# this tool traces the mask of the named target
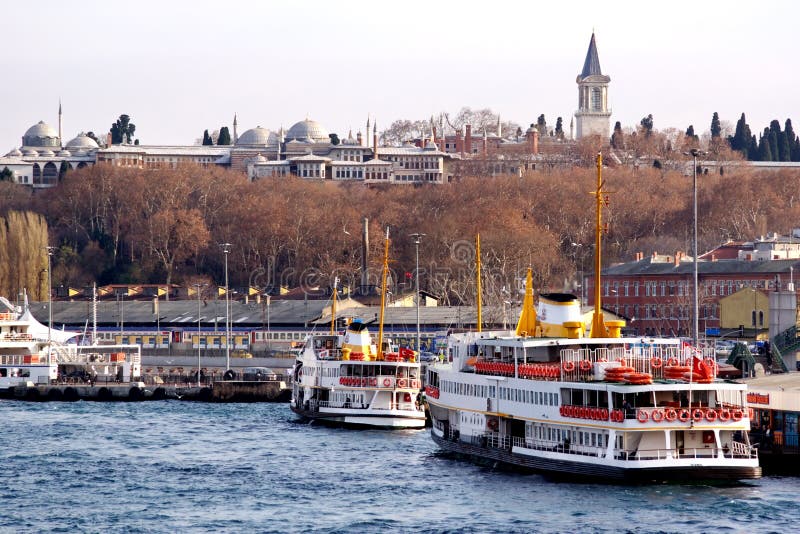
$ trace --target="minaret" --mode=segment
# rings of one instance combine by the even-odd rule
[[[61,101],[59,98],[58,120],[58,130],[59,142],[59,146],[63,147],[62,126],[62,106]]]
[[[608,107],[608,85],[611,77],[602,74],[596,44],[595,36],[593,32],[588,48],[582,71],[576,78],[579,92],[579,102],[578,110],[575,114],[577,130],[576,135],[578,139],[591,135],[598,135],[607,139],[610,135],[610,121],[611,111]]]
[[[573,140],[574,138],[574,116],[572,116],[570,122],[570,137],[569,135],[570,140]]]
[[[500,116],[498,114],[497,125],[497,134],[498,138],[502,139],[502,129]]]
[[[238,140],[238,136],[237,127],[238,126],[237,119],[237,115],[235,112],[233,122],[233,142],[234,146],[236,144]]]
[[[369,115],[368,113],[367,123],[366,121],[366,126],[365,143],[369,144],[368,143],[368,138],[370,130],[370,122]]]
[[[378,144],[377,125],[377,121],[375,121],[373,125],[373,139],[374,155],[374,159],[379,159],[378,156],[378,150],[377,152]]]

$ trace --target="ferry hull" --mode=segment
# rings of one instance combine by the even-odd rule
[[[500,463],[512,468],[544,473],[556,477],[579,477],[578,481],[624,483],[679,482],[709,482],[718,481],[731,483],[735,481],[760,478],[762,474],[760,466],[667,466],[648,468],[624,468],[607,465],[577,462],[526,455],[514,454],[507,450],[482,447],[459,441],[449,440],[439,435],[432,428],[431,435],[433,440],[442,450],[480,462]]]
[[[358,427],[367,428],[394,428],[398,429],[413,428],[424,428],[426,424],[425,416],[411,415],[406,415],[399,413],[395,413],[388,415],[373,413],[358,414],[337,412],[313,411],[299,408],[292,404],[291,408],[294,413],[306,419],[336,426]]]

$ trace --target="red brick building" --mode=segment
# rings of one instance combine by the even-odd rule
[[[640,255],[635,261],[612,266],[603,270],[601,294],[603,307],[625,318],[629,329],[639,335],[689,336],[692,329],[693,281],[693,261],[680,253],[673,255],[654,254],[646,258]],[[720,327],[719,299],[747,287],[764,291],[787,290],[794,271],[800,269],[800,259],[790,259],[767,261],[732,260],[698,261],[699,299],[699,329]],[[594,304],[594,279],[588,276],[584,281],[590,305]]]

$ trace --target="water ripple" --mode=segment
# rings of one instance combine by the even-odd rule
[[[216,405],[170,401],[138,403],[27,403],[0,400],[0,420],[5,424],[0,440],[0,460],[4,467],[0,493],[0,531],[31,532],[337,532],[635,532],[785,532],[793,530],[800,517],[796,504],[800,479],[775,477],[733,487],[660,485],[631,487],[553,482],[537,475],[521,475],[479,466],[439,453],[426,431],[353,431],[297,422],[285,405],[263,404]]]

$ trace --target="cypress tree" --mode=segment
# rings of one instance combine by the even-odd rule
[[[610,143],[613,148],[618,149],[624,149],[624,138],[622,130],[620,121],[617,121],[615,124]]]
[[[770,132],[768,128],[765,128],[763,133],[759,141],[758,152],[758,161],[773,161],[772,153],[770,143]]]
[[[650,113],[649,115],[641,119],[640,124],[644,131],[646,137],[649,137],[651,135],[654,125],[653,117]]]
[[[220,130],[217,145],[231,145],[231,137],[227,126],[223,126]]]
[[[789,148],[790,159],[787,161],[800,161],[800,151],[797,150],[800,145],[800,141],[793,130],[791,119],[787,118],[785,122],[784,132]]]
[[[562,117],[557,117],[557,120],[555,130],[555,134],[557,138],[562,139],[564,138],[563,125],[563,121]]]
[[[685,133],[686,138],[696,142],[700,139],[699,138],[695,133],[693,125],[689,125]]]
[[[204,146],[213,145],[213,144],[210,134],[209,136],[208,129],[204,130],[202,145]]]
[[[712,138],[717,138],[721,137],[721,132],[722,130],[720,120],[717,112],[714,112],[712,118],[710,129]]]
[[[737,122],[734,135],[730,139],[730,145],[732,150],[743,152],[743,157],[748,158],[748,149],[750,145],[752,135],[744,113],[743,113]]]

